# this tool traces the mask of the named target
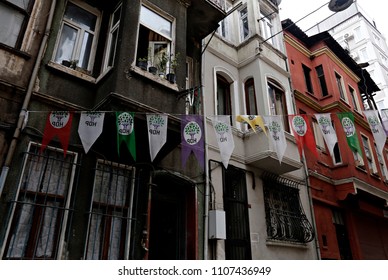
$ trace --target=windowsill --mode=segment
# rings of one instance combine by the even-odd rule
[[[111,71],[112,67],[109,67],[96,78],[95,78],[90,75],[81,72],[75,69],[73,69],[69,67],[64,66],[53,61],[49,61],[47,65],[48,67],[62,72],[72,76],[90,83],[96,84],[100,81]]]
[[[290,241],[284,241],[271,239],[267,239],[266,241],[266,245],[269,246],[273,246],[290,247],[295,248],[306,249],[308,248],[307,244],[303,243],[299,243]]]
[[[316,100],[320,100],[314,95],[314,93],[307,91],[305,91],[306,94],[312,98]]]
[[[177,84],[175,82],[174,84],[169,82],[168,80],[157,75],[151,73],[146,70],[142,70],[141,68],[134,65],[132,65],[130,69],[130,71],[131,71],[146,78],[164,86],[172,90],[179,92],[179,89]]]
[[[332,97],[334,95],[331,94],[329,94],[325,96],[322,96],[319,100],[321,101]]]
[[[31,55],[25,52],[15,48],[9,46],[2,43],[0,43],[0,49],[3,49],[7,51],[23,58],[27,60],[31,58]]]

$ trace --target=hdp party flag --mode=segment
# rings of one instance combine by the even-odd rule
[[[184,115],[181,119],[181,146],[182,150],[181,152],[182,166],[185,167],[187,159],[192,150],[203,170],[204,168],[204,140],[203,121],[203,117],[199,115]]]
[[[276,153],[280,164],[281,164],[285,151],[286,151],[287,143],[285,136],[284,129],[283,120],[282,116],[274,115],[270,116],[265,116],[265,118],[268,128],[270,137],[269,137],[271,140]]]
[[[73,115],[71,112],[63,111],[53,111],[48,114],[45,127],[42,142],[41,151],[42,153],[50,141],[56,136],[57,136],[61,144],[64,151],[64,156],[66,156],[68,146],[71,127]]]
[[[336,113],[339,118],[346,136],[347,142],[352,151],[358,153],[360,158],[362,158],[362,153],[358,138],[357,136],[356,129],[354,122],[354,115],[350,112],[345,112],[341,113]]]
[[[383,109],[381,110],[382,120],[382,124],[387,136],[388,136],[388,109]]]
[[[315,114],[316,118],[324,139],[329,150],[330,155],[334,156],[334,148],[336,144],[338,141],[336,133],[332,125],[332,121],[331,118],[330,113],[326,113],[324,114]]]
[[[80,116],[79,126],[78,129],[78,133],[86,154],[91,147],[101,134],[102,133],[105,113],[101,112],[82,112]]]
[[[254,130],[252,131],[256,132],[256,126],[259,126],[264,133],[267,134],[266,132],[264,123],[262,117],[257,115],[239,115],[236,117],[236,121],[249,124],[249,126]]]
[[[149,138],[149,149],[151,160],[152,161],[153,161],[160,150],[166,142],[167,138],[167,127],[168,117],[167,115],[159,114],[147,114],[148,140]]]
[[[318,155],[316,149],[316,145],[313,133],[308,121],[307,115],[290,115],[289,118],[291,124],[292,130],[293,128],[295,138],[297,142],[299,152],[302,157],[302,155],[303,147],[307,147],[318,159]]]
[[[212,119],[213,126],[216,136],[217,141],[220,151],[221,160],[225,168],[227,169],[230,158],[235,146],[232,131],[232,129],[229,122],[229,116],[221,115],[217,116],[214,116]]]
[[[116,112],[116,116],[117,138],[117,143],[118,155],[120,155],[120,148],[121,142],[125,142],[126,145],[134,160],[136,161],[136,144],[135,140],[134,121],[134,115],[131,111],[131,113],[125,112]]]
[[[367,111],[363,111],[363,112],[366,117],[370,127],[376,143],[376,145],[379,151],[380,155],[384,155],[383,151],[387,138],[387,136],[381,123],[378,115],[378,111],[376,110],[369,110]]]

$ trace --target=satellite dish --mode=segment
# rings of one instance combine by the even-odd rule
[[[335,12],[339,12],[344,10],[348,8],[353,2],[353,0],[331,0],[328,5],[328,7],[331,11]]]

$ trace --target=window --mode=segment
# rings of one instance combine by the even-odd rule
[[[313,93],[313,89],[312,85],[311,78],[310,74],[311,70],[310,68],[302,64],[302,65],[304,76],[305,81],[306,85],[307,92],[314,94]]]
[[[130,229],[128,228],[129,214],[129,200],[131,181],[133,170],[129,167],[113,163],[98,161],[95,174],[92,203],[90,211],[88,227],[87,244],[85,255],[85,259],[107,259],[111,260],[124,259],[128,259],[126,248],[128,233]]]
[[[363,39],[364,39],[364,37],[362,33],[361,27],[359,27],[361,26],[357,27],[354,29],[355,39],[357,42]]]
[[[360,112],[360,107],[356,94],[355,90],[350,86],[349,85],[349,90],[352,102],[352,104],[355,110]]]
[[[255,93],[254,80],[252,77],[245,82],[245,94],[246,110],[246,114],[249,115],[257,115],[256,95]]]
[[[346,100],[345,90],[343,85],[343,81],[341,76],[339,74],[335,73],[335,75],[336,81],[340,96],[341,99],[346,102],[347,98]]]
[[[223,189],[224,194],[223,196],[226,222],[226,230],[225,251],[226,259],[231,260],[246,260],[252,258],[251,254],[250,233],[249,227],[248,204],[246,180],[246,176],[244,170],[229,165],[227,170],[223,168],[223,180],[224,178]]]
[[[169,73],[170,63],[171,57],[174,53],[173,48],[173,38],[174,34],[173,25],[174,20],[166,15],[162,15],[150,8],[143,5],[142,4],[140,14],[140,22],[137,46],[137,60],[141,59],[145,59],[149,66],[157,67],[159,72],[165,74]]]
[[[385,164],[384,159],[377,147],[376,143],[374,143],[374,147],[376,151],[380,168],[382,175],[382,177],[386,180],[387,178],[386,173],[387,175],[386,171],[387,172]]]
[[[20,49],[29,18],[34,2],[33,0],[9,0],[7,1],[0,1],[0,43],[6,45],[10,47]]]
[[[288,117],[287,119],[288,112],[287,114],[286,100],[285,93],[284,91],[279,84],[272,80],[268,82],[268,88],[270,111],[271,115],[281,115],[283,118],[283,124],[285,131],[290,131],[289,126]]]
[[[219,27],[216,32],[221,36],[226,39],[229,40],[231,39],[230,29],[230,25],[229,18],[231,17],[226,17],[226,18],[222,20],[219,24]],[[231,4],[226,1],[225,0],[222,4],[221,2],[222,8],[224,8],[226,12],[228,12],[232,6]]]
[[[366,48],[362,48],[361,50],[360,48],[360,53],[361,61],[365,62],[368,61],[369,57],[368,58],[368,53]]]
[[[377,175],[377,170],[374,159],[371,147],[369,141],[369,140],[366,136],[362,135],[361,136],[365,154],[367,159],[369,171],[373,174]]]
[[[217,114],[220,115],[232,115],[231,99],[230,90],[230,85],[228,81],[223,77],[221,75],[217,74]]]
[[[248,10],[246,6],[244,8],[239,11],[240,19],[240,37],[241,41],[243,41],[247,39],[249,35],[248,15]]]
[[[109,30],[106,49],[104,65],[103,70],[113,66],[116,53],[116,49],[118,36],[120,22],[121,12],[121,6],[117,7],[111,16],[109,26]]]
[[[323,67],[324,66],[320,65],[315,68],[318,78],[321,91],[322,97],[328,96],[328,92],[327,85],[325,79],[325,77]]]
[[[17,198],[13,203],[11,220],[12,220],[7,239],[3,258],[10,259],[57,259],[61,257],[63,252],[66,224],[69,214],[72,213],[70,206],[70,198],[74,177],[75,166],[77,159],[77,154],[68,151],[66,157],[63,156],[63,151],[49,147],[47,147],[42,154],[40,148],[37,144],[30,143],[28,151],[25,155],[24,160],[24,164],[21,177],[19,184]]]
[[[301,206],[298,187],[299,183],[277,176],[277,175],[265,173],[263,177],[263,182],[264,202],[266,218],[267,230],[268,239],[293,242],[306,243],[312,241],[314,237],[312,226],[308,220]]]
[[[100,18],[100,12],[96,9],[89,6],[83,2],[71,2],[69,1],[66,6],[61,28],[59,33],[57,45],[54,57],[54,61],[60,64],[65,62],[63,61],[69,61],[84,69],[91,71],[94,61],[94,57],[96,49]]]
[[[322,132],[316,119],[313,119],[313,128],[316,145],[317,148],[322,151],[326,151],[325,145],[324,138],[322,134]]]
[[[260,13],[260,20],[262,37],[266,40],[266,39],[269,39],[269,40],[267,42],[273,45],[275,44],[274,37],[272,38],[270,38],[273,36],[273,27],[272,20],[270,14],[266,16],[264,13]]]
[[[342,162],[341,154],[340,151],[338,143],[336,143],[333,149],[334,155],[333,157],[333,161],[335,165],[337,164],[341,164]]]

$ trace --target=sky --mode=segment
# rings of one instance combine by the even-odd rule
[[[327,5],[323,5],[329,2],[329,0],[283,0],[279,6],[280,8],[280,18],[283,20],[288,18],[295,22],[317,9],[322,6],[322,8],[296,23],[304,32],[310,27],[334,13],[328,9]],[[387,39],[388,33],[388,1],[384,0],[356,0],[358,4],[370,17],[374,19],[378,29]]]

